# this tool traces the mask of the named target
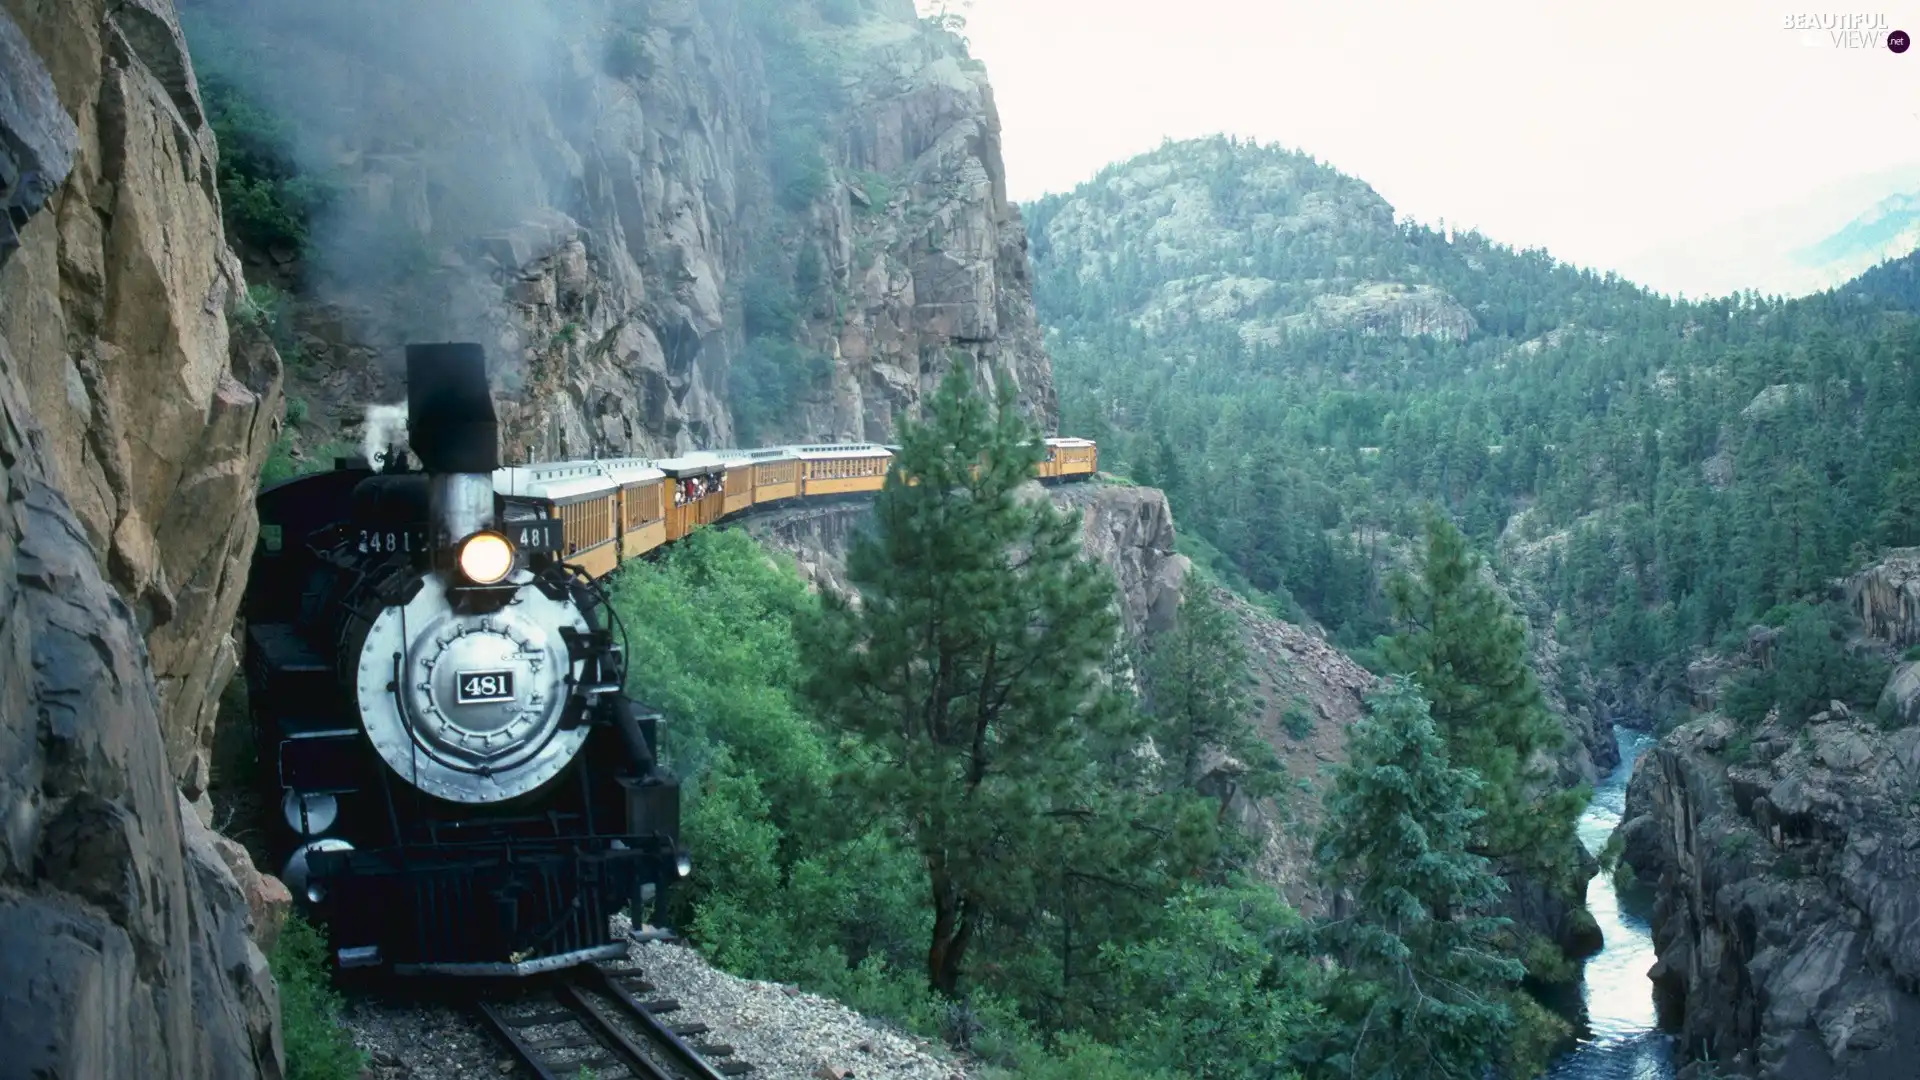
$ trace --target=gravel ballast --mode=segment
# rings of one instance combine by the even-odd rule
[[[655,990],[648,996],[677,1000],[680,1010],[662,1018],[672,1023],[700,1022],[712,1030],[695,1041],[730,1044],[736,1059],[754,1066],[746,1080],[970,1080],[969,1070],[944,1047],[867,1018],[837,1002],[779,984],[738,978],[711,967],[694,949],[677,944],[654,942],[632,946],[629,956]],[[387,996],[349,995],[342,1021],[369,1059],[368,1080],[457,1080],[520,1075],[514,1061],[487,1031],[459,1009]]]
[[[740,979],[712,968],[694,950],[675,944],[652,943],[633,947],[632,956],[659,995],[679,1001],[686,1016],[711,1026],[715,1033],[702,1038],[734,1045],[738,1057],[756,1067],[749,1078],[763,1076],[773,1080],[865,1080],[870,1077],[898,1080],[969,1080],[966,1070],[943,1048],[870,1020],[839,1003],[778,984]]]

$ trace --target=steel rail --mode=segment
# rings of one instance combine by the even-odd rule
[[[597,963],[583,966],[580,970],[584,978],[594,983],[593,989],[618,1002],[641,1024],[651,1038],[671,1052],[677,1064],[697,1080],[730,1080],[729,1075],[718,1069],[649,1010],[625,988],[619,985],[607,970]]]

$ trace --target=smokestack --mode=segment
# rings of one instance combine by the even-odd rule
[[[476,532],[496,526],[492,472],[499,467],[498,427],[486,377],[484,350],[476,343],[407,345],[409,446],[429,476],[429,498],[435,534],[431,542],[443,551]]]
[[[490,473],[499,467],[497,419],[490,396],[482,345],[469,343],[413,344],[407,345],[408,431],[411,449],[428,473]]]

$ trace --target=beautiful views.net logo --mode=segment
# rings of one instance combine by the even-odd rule
[[[1802,12],[1784,14],[1782,29],[1800,32],[1802,46],[1856,49],[1887,49],[1895,53],[1905,53],[1912,41],[1907,31],[1891,27],[1887,16],[1883,13],[1865,13]]]

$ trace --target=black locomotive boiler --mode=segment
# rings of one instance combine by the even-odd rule
[[[397,974],[525,975],[625,953],[608,917],[631,905],[635,924],[690,867],[679,839],[679,784],[660,764],[659,719],[626,697],[618,620],[598,582],[563,558],[562,522],[535,504],[496,494],[498,431],[479,345],[408,346],[408,443],[419,469],[394,452],[379,469],[358,458],[263,490],[258,501],[261,530],[246,601],[246,676],[263,780],[278,803],[275,870],[327,931],[339,966],[381,968]]]

